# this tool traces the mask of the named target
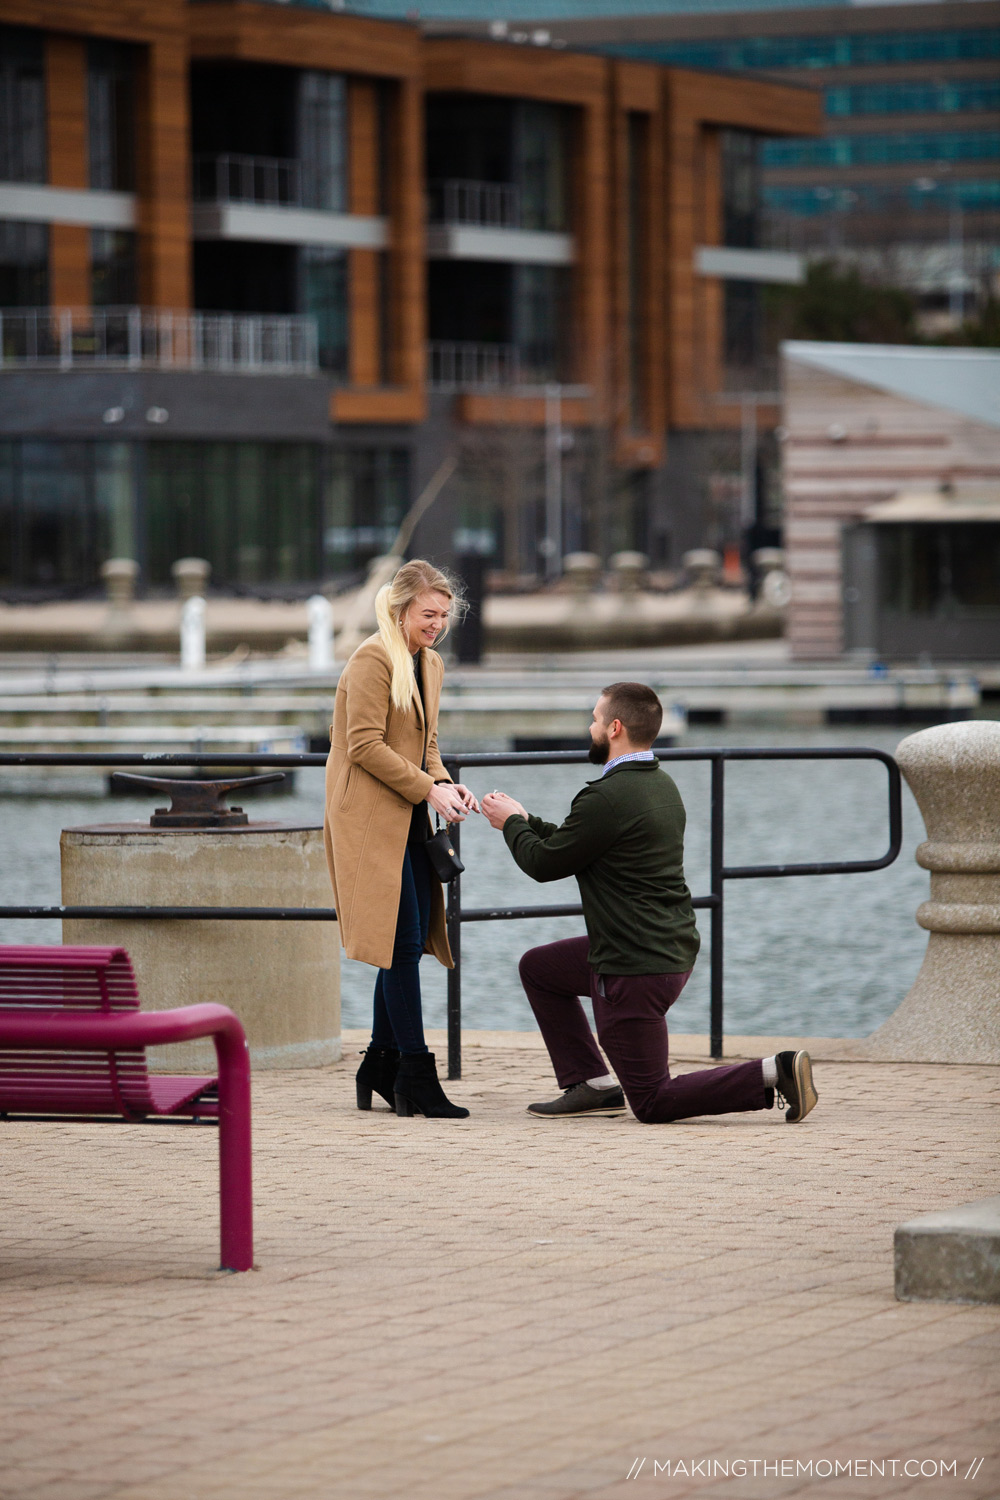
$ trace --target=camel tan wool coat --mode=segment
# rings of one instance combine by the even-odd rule
[[[402,868],[414,804],[424,801],[435,782],[451,780],[442,763],[437,742],[437,719],[444,665],[437,652],[422,647],[421,669],[425,703],[417,692],[405,714],[390,702],[391,666],[378,634],[361,643],[342,671],[336,695],[326,776],[325,844],[342,942],[348,956],[384,969],[391,966],[399,902]],[[446,967],[454,967],[447,938],[442,887],[434,878],[427,949]]]

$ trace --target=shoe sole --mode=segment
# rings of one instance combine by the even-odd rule
[[[526,1111],[535,1118],[550,1119],[558,1119],[581,1118],[587,1116],[611,1116],[620,1115],[626,1113],[626,1108],[624,1104],[616,1106],[591,1108],[582,1110],[553,1112],[543,1112],[528,1106]]]
[[[799,1113],[793,1118],[786,1117],[786,1123],[801,1123],[817,1104],[818,1095],[813,1082],[811,1059],[807,1053],[801,1052],[796,1054],[793,1064],[793,1076],[798,1090],[799,1100]]]

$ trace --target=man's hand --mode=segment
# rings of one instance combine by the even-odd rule
[[[506,794],[499,791],[493,791],[482,798],[482,811],[494,829],[501,830],[508,818],[514,815],[528,816],[527,810],[519,803]]]

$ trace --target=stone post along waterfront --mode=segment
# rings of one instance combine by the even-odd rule
[[[890,1018],[865,1041],[863,1055],[874,1059],[962,1063],[1000,1063],[1000,724],[990,721],[970,721],[937,726],[906,737],[897,748],[896,760],[920,807],[928,837],[916,850],[917,862],[930,872],[930,898],[917,909],[917,922],[930,933],[924,961],[914,984]]]

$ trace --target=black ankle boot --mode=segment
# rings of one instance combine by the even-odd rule
[[[405,1055],[401,1057],[395,1083],[395,1109],[398,1116],[405,1117],[418,1113],[426,1117],[465,1118],[470,1114],[467,1109],[452,1104],[447,1098],[438,1079],[434,1055],[429,1053]]]
[[[361,1064],[356,1075],[356,1091],[357,1107],[362,1110],[371,1110],[373,1090],[385,1099],[390,1109],[394,1109],[394,1086],[401,1053],[395,1048],[374,1047],[370,1045],[363,1055]]]

